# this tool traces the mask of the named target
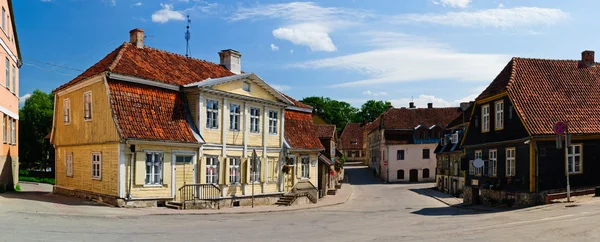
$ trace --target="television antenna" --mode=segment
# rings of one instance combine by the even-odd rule
[[[186,44],[186,52],[185,56],[187,57],[191,57],[191,52],[189,46],[189,42],[190,38],[191,38],[189,29],[190,27],[191,21],[189,13],[187,16],[187,23],[185,36]]]

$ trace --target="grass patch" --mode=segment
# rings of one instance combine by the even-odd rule
[[[42,178],[34,177],[20,176],[19,179],[19,181],[33,182],[40,183],[45,183],[55,185],[55,179],[53,178]]]

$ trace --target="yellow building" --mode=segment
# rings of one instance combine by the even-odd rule
[[[22,61],[17,34],[13,8],[11,0],[0,0],[2,19],[0,27],[2,30],[0,36],[0,52],[3,57],[0,66],[4,72],[0,76],[0,123],[2,130],[0,133],[2,140],[0,144],[0,192],[14,189],[18,181],[18,173],[19,161],[18,153],[19,102],[19,69],[22,65]]]
[[[253,191],[258,204],[272,204],[287,190],[284,184],[295,183],[303,178],[279,176],[283,167],[282,146],[285,142],[285,109],[295,104],[254,74],[241,72],[240,53],[232,49],[219,52],[221,63],[216,64],[162,51],[145,46],[143,30],[135,29],[130,32],[130,42],[125,43],[73,80],[55,90],[55,115],[51,140],[56,150],[56,179],[55,192],[100,200],[120,206],[151,206],[166,202],[179,201],[178,206],[189,200],[200,200],[216,202],[207,206],[230,206],[251,204],[249,198]],[[257,157],[255,166],[251,162],[253,152]],[[317,184],[316,176],[311,182]]]

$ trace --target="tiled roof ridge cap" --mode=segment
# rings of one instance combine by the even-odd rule
[[[112,72],[112,71],[116,66],[122,57],[123,54],[128,47],[128,46],[132,45],[128,42],[124,42],[119,48],[120,48],[115,58],[107,68],[106,72],[107,71]]]

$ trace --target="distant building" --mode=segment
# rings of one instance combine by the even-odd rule
[[[436,108],[430,103],[427,108],[416,108],[411,101],[409,108],[391,108],[387,110],[366,127],[367,157],[370,161],[370,166],[378,176],[388,182],[411,182],[434,181],[435,177],[436,159],[434,151],[442,136],[444,130],[449,123],[457,117],[460,113],[456,107],[448,108]]]
[[[366,165],[366,153],[363,140],[364,140],[364,128],[363,124],[357,123],[348,123],[342,131],[339,140],[338,147],[342,154],[344,155],[346,162],[362,162]]]
[[[3,73],[0,78],[0,115],[2,131],[2,143],[0,143],[0,191],[11,190],[18,184],[19,158],[18,134],[19,126],[19,69],[22,65],[22,61],[15,21],[12,0],[0,0],[2,20],[0,27],[4,34],[0,34],[0,43],[2,47],[0,50],[4,60],[1,61],[0,67],[2,67]]]

